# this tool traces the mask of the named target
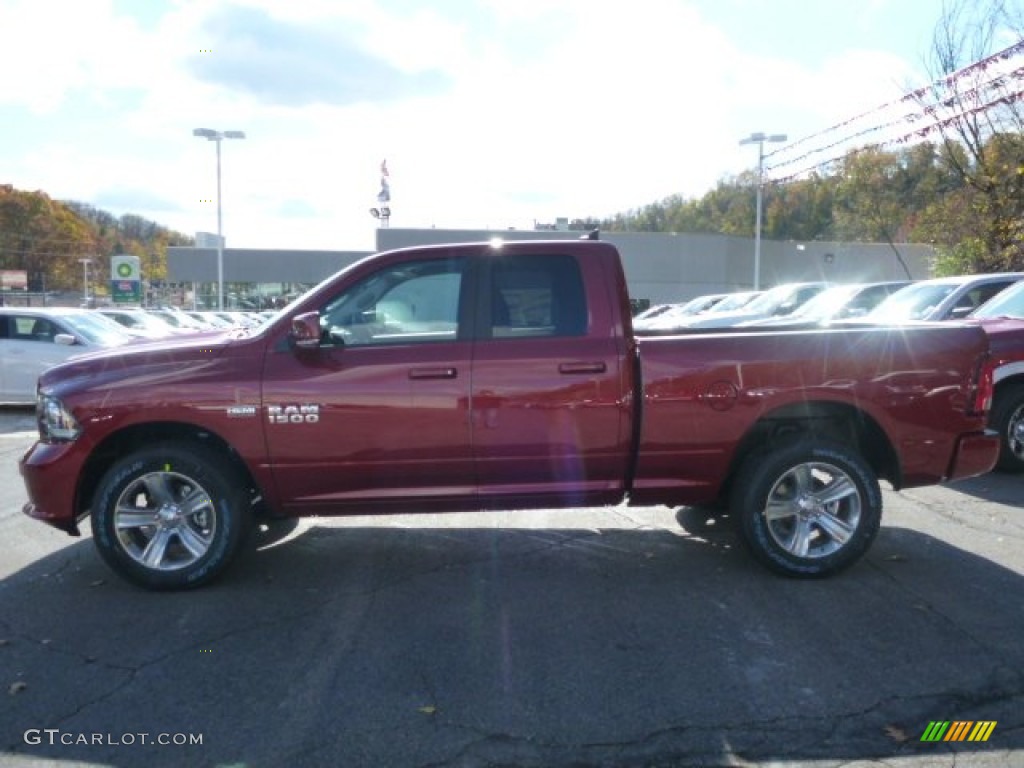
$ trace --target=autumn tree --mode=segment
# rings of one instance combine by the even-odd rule
[[[949,216],[967,227],[954,242],[942,242],[944,258],[960,271],[987,271],[1024,268],[1024,146],[1020,137],[1024,127],[1024,67],[1018,66],[1024,58],[1024,6],[1012,0],[952,0],[944,7],[934,35],[928,63],[933,85],[914,92],[915,101],[928,122],[923,130],[938,136],[949,170],[962,186],[943,198],[931,215],[943,216],[943,207]],[[959,247],[962,258],[956,258],[954,251]]]
[[[109,275],[110,257],[121,252],[140,256],[151,278],[166,278],[166,252],[168,245],[189,245],[192,239],[133,214],[118,218],[86,204],[53,200],[46,193],[16,190],[11,185],[1,185],[0,190],[0,268],[28,271],[31,290],[76,290],[81,286],[82,270],[79,259],[90,258],[94,285],[106,285],[104,276]]]
[[[71,211],[42,192],[22,192],[7,185],[0,188],[0,265],[8,269],[22,269],[27,271],[32,286],[35,290],[69,288],[76,284],[76,276],[79,272],[78,258],[90,258],[95,254],[96,240],[94,232]]]

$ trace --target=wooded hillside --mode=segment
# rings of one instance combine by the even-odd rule
[[[0,185],[0,269],[27,270],[30,291],[76,290],[82,287],[83,268],[78,259],[91,258],[92,284],[101,288],[106,287],[110,273],[110,257],[119,253],[140,256],[144,280],[166,279],[166,250],[168,245],[191,245],[192,238],[133,214],[117,217],[87,204],[53,200],[45,192],[16,190],[10,185]]]
[[[849,152],[828,174],[811,173],[807,178],[764,184],[763,237],[767,239],[809,241],[915,242],[935,245],[940,256],[937,272],[974,272],[1024,269],[1024,137],[1019,132],[993,135],[982,145],[984,168],[958,144],[938,145],[927,142],[893,152],[870,147]],[[675,196],[605,219],[575,220],[570,227],[582,230],[716,233],[752,237],[755,218],[757,174],[753,171],[720,181],[715,188],[696,200]]]

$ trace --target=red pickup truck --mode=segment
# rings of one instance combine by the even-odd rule
[[[464,244],[403,249],[370,257],[329,278],[259,329],[141,344],[84,356],[44,372],[38,383],[39,440],[19,463],[29,493],[25,513],[77,536],[79,520],[91,512],[94,541],[105,560],[124,577],[154,590],[197,586],[218,576],[237,552],[254,517],[600,505],[685,505],[726,502],[752,555],[774,570],[793,576],[827,575],[852,564],[866,551],[879,529],[882,506],[879,478],[898,489],[984,473],[996,462],[998,439],[984,428],[993,386],[986,333],[973,325],[801,330],[729,330],[663,337],[638,337],[633,333],[625,279],[617,250],[606,242],[585,240]]]

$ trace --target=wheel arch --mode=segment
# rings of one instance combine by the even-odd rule
[[[1000,369],[997,369],[997,373],[994,385],[993,396],[997,397],[999,393],[1024,384],[1024,370],[1020,370],[1011,372],[1004,372],[1002,376],[998,375]]]
[[[765,414],[749,429],[740,442],[733,457],[722,493],[727,496],[730,492],[736,473],[750,455],[759,451],[767,451],[780,442],[803,436],[810,436],[851,446],[863,457],[878,478],[887,480],[896,490],[900,489],[902,473],[898,455],[888,436],[880,425],[870,414],[850,404],[827,401],[802,401],[781,406]]]
[[[1008,385],[1014,382],[1024,380],[1024,361],[1013,361],[1015,362],[1005,363],[1001,365],[997,365],[993,373],[994,386],[997,390],[1000,386]]]
[[[127,426],[107,436],[92,451],[81,472],[76,495],[76,512],[79,519],[88,513],[96,490],[105,473],[116,460],[139,448],[161,442],[195,443],[203,445],[224,457],[249,487],[254,501],[262,498],[262,490],[246,463],[228,441],[218,434],[200,426],[182,422],[162,421]]]

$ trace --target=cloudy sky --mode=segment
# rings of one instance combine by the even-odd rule
[[[191,135],[194,127],[245,131],[246,138],[222,143],[224,231],[229,247],[372,249],[381,161],[388,161],[393,227],[525,228],[560,217],[606,217],[676,194],[699,197],[720,179],[756,166],[757,148],[737,143],[752,132],[787,133],[791,141],[820,132],[925,82],[924,63],[942,0],[566,0],[96,0],[0,0],[0,182],[94,205],[117,215],[134,212],[185,233],[216,230],[216,145]]]

